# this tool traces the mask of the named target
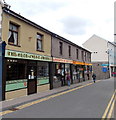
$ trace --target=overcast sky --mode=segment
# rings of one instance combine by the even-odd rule
[[[16,11],[14,12],[19,13],[23,16],[43,27],[67,39],[81,46],[87,40],[94,34],[95,34],[107,40],[112,42],[114,39],[114,0],[5,0],[7,3],[11,5],[11,10]]]

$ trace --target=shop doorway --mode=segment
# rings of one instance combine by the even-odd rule
[[[28,71],[28,76],[27,89],[27,93],[28,95],[32,94],[37,93],[37,73],[36,62],[30,63],[29,61],[27,69]],[[29,66],[30,65],[32,66]]]

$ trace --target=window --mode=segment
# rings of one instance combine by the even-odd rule
[[[10,23],[9,28],[9,32],[8,43],[12,45],[18,45],[18,30],[19,26],[12,23]]]
[[[37,34],[37,50],[38,50],[42,51],[43,49],[42,41],[43,35]]]
[[[85,62],[87,59],[87,53],[85,51]]]
[[[77,59],[79,59],[79,50],[77,48],[76,51]]]
[[[84,60],[84,53],[85,52],[81,51],[82,56],[82,60]]]
[[[26,65],[26,61],[22,60],[11,59],[7,59],[7,73],[6,77],[7,79],[5,80],[9,81],[14,80],[26,79],[27,78],[26,73],[27,75]]]
[[[69,46],[69,57],[71,57],[71,46]]]
[[[49,67],[47,62],[37,62],[37,78],[39,79],[40,78],[49,77]],[[43,80],[45,80],[44,78]]]
[[[63,53],[63,43],[61,42],[59,42],[59,52],[61,56]]]

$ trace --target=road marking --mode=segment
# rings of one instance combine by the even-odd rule
[[[111,101],[114,101],[116,90],[115,90],[110,100],[110,102],[109,102],[107,107],[103,115],[101,120],[103,120],[107,118],[107,115],[111,105],[113,102]]]
[[[54,95],[49,96],[35,101],[24,104],[16,107],[16,109],[22,110],[20,109],[22,109],[33,105],[39,103],[50,99],[55,97],[60,96],[67,93],[80,89],[93,84],[96,84],[92,82],[90,83],[76,88],[73,88],[64,92],[58,93]],[[15,111],[7,110],[6,111],[0,112],[0,116],[14,112]],[[96,80],[96,83],[101,81],[102,80],[98,80],[97,82]]]
[[[111,119],[112,115],[113,112],[116,99],[116,97],[115,95],[115,99],[114,99],[110,110],[107,117],[108,119],[106,120],[109,120],[110,117]]]

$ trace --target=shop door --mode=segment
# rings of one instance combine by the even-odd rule
[[[37,74],[36,67],[37,66],[29,66],[27,67],[28,73],[28,80],[27,89],[27,93],[28,95],[32,94],[37,93],[37,79],[36,74],[37,76],[36,72]]]

